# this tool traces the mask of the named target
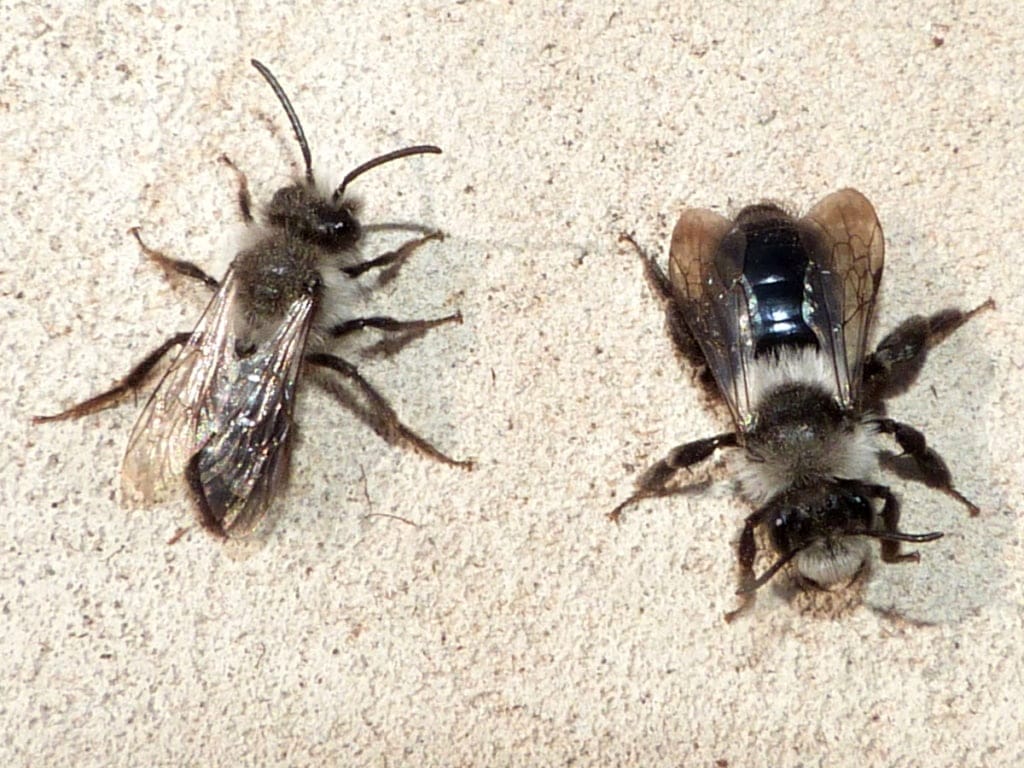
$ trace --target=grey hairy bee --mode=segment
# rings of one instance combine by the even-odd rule
[[[878,439],[891,435],[922,482],[953,497],[976,516],[978,508],[954,488],[949,469],[916,428],[886,417],[886,400],[910,388],[924,364],[928,351],[982,310],[995,306],[991,299],[971,311],[952,309],[906,319],[870,353],[867,344],[883,269],[885,238],[872,204],[856,190],[845,189],[825,197],[799,220],[771,202],[747,206],[732,221],[709,210],[684,210],[672,235],[668,274],[627,235],[622,236],[641,254],[649,281],[665,303],[669,333],[682,358],[703,373],[708,392],[728,405],[735,429],[678,446],[639,478],[636,492],[610,513],[613,519],[641,499],[683,492],[677,483],[679,473],[711,457],[718,449],[734,449],[738,491],[756,510],[745,519],[738,546],[742,607],[726,616],[732,619],[762,586],[792,561],[803,585],[826,588],[857,577],[869,555],[868,540],[879,540],[883,562],[918,561],[918,552],[901,552],[902,542],[932,542],[942,533],[906,533],[899,528],[900,504],[892,490],[872,479],[882,454]],[[758,529],[762,529],[778,557],[760,575],[754,573]]]
[[[174,259],[144,244],[137,229],[132,230],[144,254],[164,269],[199,280],[215,292],[193,331],[174,334],[141,361],[112,388],[54,415],[34,418],[38,422],[77,418],[109,406],[143,385],[170,350],[178,349],[136,422],[129,439],[121,473],[125,492],[149,504],[166,499],[184,480],[196,504],[202,526],[219,537],[243,537],[257,529],[276,494],[287,480],[296,390],[304,371],[315,369],[353,387],[362,403],[361,414],[380,433],[446,464],[469,467],[471,462],[453,460],[402,423],[386,399],[346,360],[330,352],[332,342],[367,328],[410,337],[442,324],[462,322],[461,313],[430,320],[398,320],[389,316],[345,317],[345,295],[358,277],[371,270],[396,265],[423,243],[443,237],[437,232],[409,241],[398,250],[361,262],[358,246],[363,234],[356,200],[345,193],[350,183],[366,172],[388,162],[415,155],[441,153],[432,145],[411,146],[379,156],[350,171],[333,191],[318,191],[305,134],[289,99],[269,69],[254,58],[251,63],[273,89],[290,122],[304,159],[305,175],[277,191],[256,220],[246,177],[226,156],[220,159],[238,175],[238,204],[248,231],[247,245],[235,257],[222,280],[216,280],[190,261]]]

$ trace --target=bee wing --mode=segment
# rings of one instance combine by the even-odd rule
[[[669,261],[669,277],[678,307],[687,326],[697,341],[739,428],[743,430],[752,418],[747,374],[753,361],[754,350],[749,331],[747,301],[742,281],[742,258],[732,258],[733,250],[723,247],[723,241],[734,226],[730,220],[709,210],[699,209],[685,209],[673,230]]]
[[[216,431],[199,449],[188,466],[189,481],[200,502],[207,524],[228,536],[239,537],[251,533],[263,518],[276,490],[283,482],[287,473],[296,386],[313,314],[314,298],[305,296],[292,303],[286,316],[272,338],[238,362],[235,379],[218,397],[221,413]]]
[[[233,355],[234,338],[231,328],[231,312],[235,291],[234,275],[230,270],[188,339],[160,381],[137,420],[130,436],[122,466],[122,491],[126,498],[135,498],[147,505],[165,500],[179,487],[184,468],[198,447],[215,428],[219,411],[215,394],[223,388],[230,370],[229,354]]]
[[[802,221],[822,235],[819,251],[812,260],[808,283],[812,297],[807,319],[810,325],[820,330],[825,342],[830,345],[840,400],[844,406],[853,407],[859,396],[868,333],[884,265],[884,236],[873,206],[859,191],[849,188],[828,195],[814,206]]]

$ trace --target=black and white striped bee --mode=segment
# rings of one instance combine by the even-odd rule
[[[368,271],[400,263],[416,247],[443,236],[438,231],[408,242],[397,250],[367,261],[360,261],[358,247],[363,231],[358,218],[358,202],[345,194],[348,186],[365,172],[396,159],[441,151],[430,145],[413,146],[377,157],[350,171],[335,190],[318,191],[312,168],[311,155],[301,124],[286,94],[268,68],[254,59],[251,63],[269,83],[289,118],[303,156],[305,176],[278,190],[262,212],[262,222],[255,220],[246,178],[226,156],[220,159],[238,174],[240,212],[249,229],[248,245],[238,253],[220,282],[189,261],[173,259],[144,245],[137,229],[132,230],[144,253],[164,269],[198,279],[216,292],[193,331],[175,334],[150,353],[111,389],[52,416],[35,417],[36,422],[75,418],[100,410],[140,387],[170,350],[180,347],[138,419],[130,437],[122,469],[125,494],[150,504],[165,499],[185,481],[196,503],[202,525],[217,536],[240,537],[252,533],[262,521],[276,493],[287,479],[297,384],[303,369],[317,368],[354,387],[361,414],[382,436],[408,444],[433,458],[452,465],[471,466],[450,458],[403,424],[385,398],[350,363],[329,351],[331,342],[366,328],[412,336],[444,323],[461,322],[461,313],[430,320],[399,320],[389,317],[346,317],[346,292],[351,300],[355,280]],[[334,392],[338,382],[313,378]]]
[[[712,378],[732,414],[735,430],[678,446],[641,476],[636,492],[612,512],[613,519],[639,499],[682,492],[676,475],[726,448],[739,448],[735,467],[739,492],[758,509],[747,517],[739,540],[740,594],[749,597],[792,561],[804,583],[825,588],[856,577],[869,557],[868,539],[878,539],[884,562],[917,561],[919,554],[901,552],[902,542],[930,542],[943,536],[939,532],[912,534],[899,530],[900,504],[890,489],[870,479],[879,463],[878,435],[891,435],[924,482],[959,500],[974,516],[979,509],[954,488],[948,467],[917,429],[886,417],[885,400],[908,389],[922,368],[929,350],[979,311],[994,306],[991,300],[968,312],[952,309],[906,319],[869,354],[867,340],[883,269],[885,239],[872,204],[856,190],[845,189],[825,197],[799,220],[771,202],[747,206],[732,221],[709,210],[684,210],[672,235],[668,275],[626,235],[643,259],[649,281],[664,300],[670,335],[683,358]],[[757,528],[765,529],[778,558],[758,576],[754,573]]]

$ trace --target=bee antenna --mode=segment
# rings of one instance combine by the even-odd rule
[[[867,531],[860,534],[875,538],[884,541],[913,542],[917,543],[934,541],[944,536],[943,532],[933,532],[921,534],[912,534],[895,531]]]
[[[367,171],[378,166],[395,160],[413,155],[424,154],[440,154],[442,150],[434,145],[417,145],[393,151],[370,160],[362,164],[347,174],[332,196],[332,201],[337,202],[342,196],[348,184]]]
[[[256,59],[251,59],[251,63],[270,85],[285,111],[290,121],[300,147],[305,164],[305,178],[310,185],[315,184],[311,164],[311,153],[298,117],[289,99],[275,77],[266,66]]]

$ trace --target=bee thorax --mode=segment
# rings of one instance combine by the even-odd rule
[[[232,265],[238,276],[237,303],[235,310],[235,332],[238,339],[257,344],[273,333],[292,305],[299,299],[317,294],[320,290],[322,279],[318,268],[316,248],[283,232],[261,240],[250,248],[240,252]]]
[[[739,470],[739,478],[742,491],[751,500],[760,503],[794,485],[804,485],[818,478],[849,477],[865,477],[873,470],[876,460],[876,454],[870,442],[870,434],[858,418],[843,411],[832,396],[813,384],[797,382],[778,387],[764,397],[757,411],[754,426],[746,435],[746,460]]]

